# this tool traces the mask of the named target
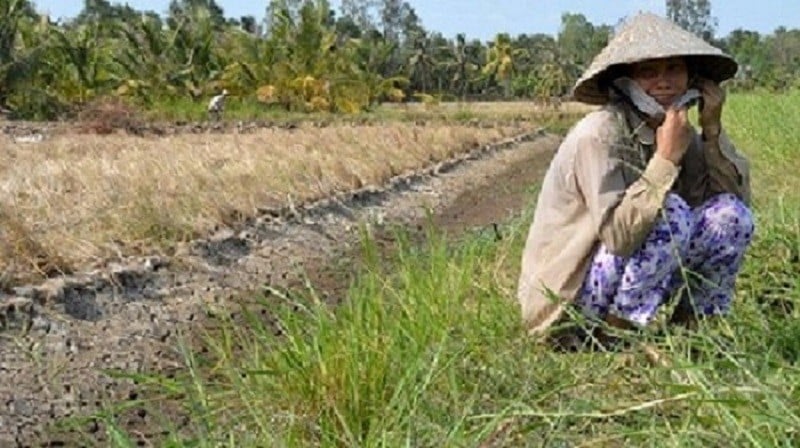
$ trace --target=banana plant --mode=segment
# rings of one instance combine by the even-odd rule
[[[8,98],[16,84],[26,77],[25,69],[30,67],[33,54],[20,49],[17,44],[20,38],[20,28],[24,27],[26,19],[31,19],[35,16],[31,4],[26,0],[0,0],[0,106],[7,107]]]
[[[117,80],[119,84],[118,93],[124,96],[132,96],[148,104],[153,103],[157,97],[164,97],[173,96],[178,93],[176,88],[168,83],[168,77],[173,76],[177,71],[172,58],[172,51],[176,44],[177,36],[180,29],[163,29],[160,21],[143,15],[137,22],[118,24],[117,31],[122,38],[123,42],[112,60],[121,69]]]
[[[69,92],[67,100],[71,102],[84,103],[98,95],[104,93],[109,86],[112,79],[107,70],[110,60],[109,53],[103,44],[107,25],[102,21],[96,21],[81,25],[74,29],[52,28],[53,48],[66,59],[66,67],[73,72],[68,74],[63,87],[65,92]]]
[[[220,63],[220,59],[213,50],[216,44],[216,25],[212,19],[212,15],[207,6],[203,5],[197,5],[172,18],[171,23],[175,23],[176,34],[174,44],[172,48],[172,56],[178,69],[168,76],[169,83],[196,99],[205,94],[210,93],[205,90],[212,80],[220,76],[224,68]]]
[[[218,81],[220,85],[215,85],[216,89],[225,88],[235,95],[245,96],[255,94],[260,88],[270,85],[274,80],[273,67],[280,61],[274,40],[262,39],[240,31],[234,31],[228,34],[220,45],[221,52],[228,57]]]
[[[60,96],[56,85],[62,74],[63,68],[52,68],[51,62],[58,59],[58,55],[53,59],[53,52],[47,38],[52,27],[48,17],[35,14],[30,3],[24,0],[0,0],[0,107],[11,110],[15,116],[36,119],[54,119],[68,112],[68,105]]]

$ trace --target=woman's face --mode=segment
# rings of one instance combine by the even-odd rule
[[[688,90],[688,69],[685,60],[679,57],[669,58],[648,60],[633,64],[631,77],[643,90],[657,101],[662,107],[667,107]]]

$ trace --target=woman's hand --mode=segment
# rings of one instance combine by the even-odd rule
[[[690,144],[692,137],[692,131],[688,116],[687,108],[677,109],[671,108],[667,110],[665,118],[662,124],[656,131],[656,139],[657,153],[674,164],[679,165]]]

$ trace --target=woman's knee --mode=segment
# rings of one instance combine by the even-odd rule
[[[755,227],[754,218],[751,210],[746,204],[733,194],[726,193],[717,195],[709,199],[703,206],[699,220],[702,225],[711,230],[718,236],[747,244],[751,241]]]

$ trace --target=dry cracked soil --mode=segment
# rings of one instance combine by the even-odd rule
[[[65,418],[92,414],[107,403],[137,400],[140,388],[129,379],[113,378],[102,371],[107,369],[134,372],[166,372],[182,367],[182,357],[177,350],[179,334],[208,324],[209,309],[230,311],[238,301],[263,287],[292,288],[308,282],[332,304],[343,298],[358,250],[358,225],[364,222],[378,230],[392,223],[419,230],[430,211],[435,224],[453,236],[476,227],[491,230],[524,208],[529,188],[540,179],[560,139],[540,129],[497,144],[487,146],[452,161],[395,178],[388,185],[367,188],[338,197],[290,208],[270,211],[235,228],[224,228],[204,239],[187,244],[170,259],[148,257],[113,261],[97,270],[14,289],[13,293],[0,295],[0,371],[4,377],[0,389],[0,446],[76,446],[89,433],[93,445],[102,446],[108,442],[99,423],[86,423],[81,438],[73,430],[55,429],[51,425]],[[127,431],[138,434],[144,447],[157,438],[163,425],[143,409],[132,409],[121,422]]]

